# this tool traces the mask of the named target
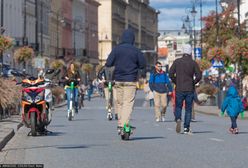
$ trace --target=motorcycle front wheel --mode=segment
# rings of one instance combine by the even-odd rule
[[[31,130],[31,134],[32,136],[36,136],[37,132],[36,129],[37,121],[36,114],[37,113],[33,112],[30,114],[30,118]]]

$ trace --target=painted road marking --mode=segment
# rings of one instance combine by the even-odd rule
[[[209,138],[210,140],[219,142],[223,142],[224,140],[216,138]]]
[[[173,129],[171,128],[167,128],[167,130],[173,131]]]

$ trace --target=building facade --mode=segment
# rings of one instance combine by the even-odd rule
[[[86,55],[88,59],[88,62],[94,65],[95,66],[99,64],[99,58],[98,60],[99,55],[98,48],[98,39],[99,41],[98,34],[98,9],[100,4],[97,1],[93,0],[86,0],[87,5],[86,16],[86,30],[85,28],[86,36]]]
[[[182,52],[182,47],[185,43],[186,44],[190,43],[190,37],[189,35],[182,32],[180,31],[182,30],[162,30],[158,32],[160,32],[160,36],[158,38],[158,59],[162,64],[164,66],[164,70],[168,71],[168,69],[176,59],[182,57],[183,53]]]
[[[61,1],[59,0],[52,0],[51,2],[50,19],[49,26],[50,44],[50,57],[54,59],[56,58],[60,58],[63,54],[62,45],[61,46],[62,36],[62,27],[64,22],[63,15],[63,11],[61,5]]]
[[[85,30],[86,14],[86,4],[84,0],[74,0],[73,3],[72,7],[73,23],[73,37],[72,35],[74,54],[75,52],[75,57],[81,59],[84,57],[85,57],[86,43],[85,44],[86,38]]]
[[[31,61],[27,62],[25,66],[22,64],[20,65],[14,62],[14,50],[25,45],[27,45],[31,46],[35,49],[35,32],[36,34],[35,25],[35,1],[33,0],[11,0],[5,1],[7,0],[3,1],[3,11],[1,12],[0,13],[3,14],[3,29],[5,30],[3,34],[9,36],[14,39],[14,46],[11,50],[7,51],[3,54],[3,63],[8,66],[14,67],[22,69],[26,69],[27,72],[32,73],[33,70]]]
[[[36,0],[37,5],[38,25],[38,42],[39,54],[42,56],[50,57],[50,38],[49,29],[50,21],[49,23],[50,13],[51,1],[49,0],[45,0],[39,1],[41,0]]]
[[[156,59],[157,42],[158,32],[157,34],[158,24],[158,16],[159,12],[149,6],[149,0],[97,0],[101,4],[99,8],[99,51],[100,55],[99,56],[100,64],[104,64],[107,58],[113,47],[120,43],[121,36],[124,29],[129,28],[133,29],[135,36],[135,45],[142,50],[147,60],[148,64],[154,64]]]
[[[73,26],[72,9],[72,0],[61,0],[61,6],[63,13],[62,11],[62,15],[64,22],[63,20],[63,25],[61,29],[61,35],[62,33],[61,39],[62,55],[63,55],[65,60],[67,61],[73,59],[74,55],[73,45],[72,42],[72,30]]]

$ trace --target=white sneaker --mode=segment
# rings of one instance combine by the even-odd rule
[[[192,130],[189,128],[184,128],[184,134],[192,135]]]
[[[164,122],[165,122],[165,118],[166,117],[162,116],[161,121]]]
[[[156,122],[160,122],[160,119],[158,118],[156,118]]]

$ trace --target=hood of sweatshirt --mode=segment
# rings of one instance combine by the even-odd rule
[[[123,32],[121,40],[121,43],[125,43],[132,44],[133,45],[135,41],[135,37],[134,33],[131,29],[127,29]]]

